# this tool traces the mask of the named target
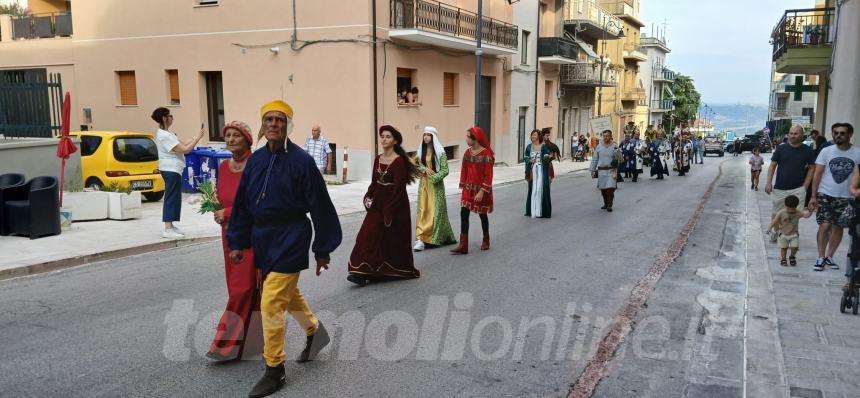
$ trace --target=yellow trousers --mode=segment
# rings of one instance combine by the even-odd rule
[[[313,335],[318,325],[318,320],[308,306],[298,287],[299,273],[283,273],[269,272],[263,284],[261,306],[264,340],[264,358],[269,367],[276,367],[285,361],[285,312],[289,312],[292,316],[305,331],[308,336]]]

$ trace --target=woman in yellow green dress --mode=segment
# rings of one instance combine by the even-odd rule
[[[424,130],[423,139],[417,150],[415,161],[418,170],[421,176],[419,186],[418,201],[416,221],[416,241],[413,247],[414,252],[424,250],[427,245],[438,246],[457,243],[448,218],[446,198],[443,179],[449,174],[446,153],[438,139],[436,127],[428,126]]]

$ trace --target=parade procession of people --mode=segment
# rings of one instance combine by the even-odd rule
[[[221,225],[228,294],[227,304],[207,357],[214,362],[228,362],[262,353],[266,363],[265,371],[248,396],[261,398],[277,391],[286,383],[285,314],[290,313],[308,337],[297,362],[310,362],[332,340],[304,298],[299,287],[300,273],[309,267],[312,251],[318,277],[330,264],[330,254],[342,244],[342,229],[323,177],[328,162],[325,151],[309,151],[290,140],[295,112],[285,100],[273,100],[260,107],[260,143],[255,151],[250,126],[242,121],[228,122],[222,130],[232,158],[222,163],[217,197],[222,207],[213,213],[214,221]],[[381,153],[374,158],[372,179],[362,200],[366,213],[348,259],[348,281],[362,287],[375,282],[420,278],[413,253],[433,248],[457,244],[450,252],[455,255],[469,255],[469,215],[476,213],[480,221],[482,237],[479,249],[490,250],[489,215],[494,210],[493,187],[494,154],[486,133],[477,125],[463,130],[466,146],[461,162],[460,187],[460,233],[457,239],[449,221],[444,180],[449,174],[449,160],[434,126],[425,126],[414,157],[403,148],[404,136],[395,126],[383,125],[377,130]],[[625,176],[635,183],[647,165],[655,180],[669,174],[670,160],[674,159],[673,169],[683,176],[690,171],[691,146],[685,132],[669,140],[662,131],[642,141],[638,129],[629,129],[620,144],[614,142],[612,130],[604,130],[590,155],[590,169],[602,197],[602,209],[612,213],[616,188]],[[524,176],[527,185],[524,216],[547,219],[552,217],[551,187],[555,176],[552,163],[561,159],[560,149],[549,141],[547,132],[534,129],[523,154]],[[413,230],[407,186],[417,182],[419,189]]]

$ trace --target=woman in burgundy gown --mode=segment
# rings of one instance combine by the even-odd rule
[[[372,180],[364,199],[364,204],[368,212],[357,236],[355,246],[351,254],[348,266],[349,275],[347,280],[362,286],[371,281],[417,278],[421,275],[413,264],[411,213],[406,186],[415,181],[418,175],[417,169],[401,146],[403,137],[394,127],[386,125],[379,128],[379,135],[383,153],[375,158]]]
[[[251,153],[252,140],[249,127],[244,122],[232,121],[224,127],[225,144],[234,157],[222,162],[219,167],[219,175],[216,190],[217,198],[224,209],[214,212],[214,221],[222,226],[222,241],[224,256],[228,298],[225,311],[217,327],[216,334],[206,356],[216,362],[221,362],[250,357],[262,352],[263,343],[262,326],[260,314],[260,288],[258,271],[255,267],[253,249],[244,250],[242,262],[237,264],[228,258],[229,249],[225,235],[229,224],[232,207],[246,161]]]

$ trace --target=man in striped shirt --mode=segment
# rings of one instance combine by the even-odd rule
[[[320,172],[324,174],[331,174],[333,162],[333,154],[330,148],[329,144],[325,138],[321,136],[321,130],[320,126],[316,125],[312,127],[312,136],[307,139],[304,145],[304,150],[312,156]]]

